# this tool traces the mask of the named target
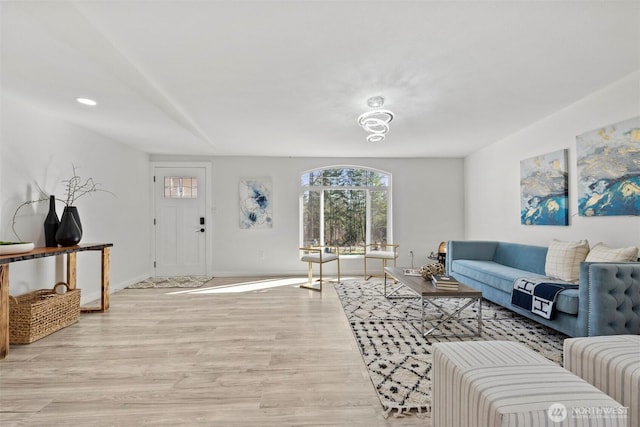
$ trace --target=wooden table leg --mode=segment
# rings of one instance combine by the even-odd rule
[[[9,264],[2,264],[0,267],[0,359],[4,359],[8,355],[9,349]]]
[[[81,312],[104,312],[108,310],[110,304],[109,297],[110,275],[110,247],[101,248],[101,278],[100,301],[100,306],[88,307],[80,307]]]
[[[73,252],[67,254],[67,283],[70,290],[76,289],[77,283],[77,253]]]
[[[109,297],[110,275],[110,248],[107,247],[102,249],[101,278],[101,291],[102,299],[101,310],[104,311],[108,310],[110,304]]]

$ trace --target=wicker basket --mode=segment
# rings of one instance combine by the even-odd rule
[[[80,289],[70,290],[64,282],[56,284],[52,290],[44,289],[35,291],[16,297],[10,297],[9,340],[11,344],[29,344],[78,321],[80,316]],[[63,286],[65,293],[55,292]]]

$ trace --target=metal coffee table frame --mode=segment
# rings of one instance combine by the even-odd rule
[[[439,337],[466,337],[481,336],[482,330],[482,305],[481,303],[482,293],[461,283],[458,290],[442,290],[437,288],[431,283],[419,276],[409,276],[404,274],[404,268],[396,267],[386,267],[384,270],[385,274],[384,281],[384,294],[387,299],[420,298],[421,311],[419,332],[424,336]],[[434,334],[434,332],[444,324],[455,317],[459,320],[461,312],[474,303],[478,301],[477,322],[477,327],[475,331],[467,325],[459,322],[462,327],[467,329],[472,333],[468,334]],[[425,332],[425,307],[430,304],[444,315],[433,327]],[[458,307],[453,311],[449,312],[435,302],[438,298],[449,298],[468,299],[469,301]],[[401,284],[387,294],[387,276],[389,276]],[[403,288],[409,289],[416,296],[407,296],[393,295]]]

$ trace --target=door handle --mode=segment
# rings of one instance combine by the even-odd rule
[[[196,233],[203,233],[205,232],[205,228],[201,228],[198,230],[196,230]]]

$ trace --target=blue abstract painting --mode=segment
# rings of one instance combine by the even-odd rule
[[[568,193],[567,150],[565,149],[527,159],[521,161],[520,181],[521,191],[521,224],[530,225],[568,225],[568,211],[567,207]]]
[[[240,182],[240,228],[245,229],[272,228],[272,187],[270,178],[262,178],[258,179],[242,179]]]
[[[602,216],[625,215],[636,216],[640,215],[640,117],[636,117],[576,136],[577,144],[578,191],[578,211],[580,216]]]

